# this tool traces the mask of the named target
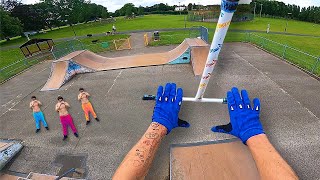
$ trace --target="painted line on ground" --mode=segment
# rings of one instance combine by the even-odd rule
[[[319,120],[320,120],[319,117],[318,117],[311,111],[306,107],[299,101],[287,92],[278,84],[274,81],[268,76],[257,68],[251,64],[251,63],[241,56],[234,51],[232,51],[235,55],[237,57],[242,60],[246,62],[252,67],[255,69],[261,74],[275,84],[282,92],[290,97],[294,100],[305,109],[306,109],[307,112],[312,116]]]
[[[120,76],[121,75],[123,70],[122,69],[114,80],[113,84],[111,86],[107,92],[105,96],[106,98],[108,94],[110,91],[111,91],[117,80]]]

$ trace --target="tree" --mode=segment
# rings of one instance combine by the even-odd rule
[[[41,29],[45,27],[45,21],[42,16],[40,9],[38,9],[38,6],[30,5],[19,5],[21,6],[17,6],[13,9],[12,10],[11,15],[19,19],[23,25],[23,30],[26,31],[36,31]]]
[[[144,15],[144,9],[141,5],[140,7],[139,5],[138,12],[137,11],[138,15]]]
[[[109,14],[107,8],[104,7],[100,5],[99,8],[100,6],[101,12],[101,18],[108,18],[109,16]]]
[[[158,5],[158,9],[156,10],[161,11],[167,11],[168,9],[166,4],[162,3],[161,3],[159,4]]]
[[[194,8],[193,7],[192,3],[189,3],[188,5],[188,9],[187,7],[188,11],[190,11]]]
[[[4,1],[0,1],[2,2],[1,4],[1,8],[2,6],[3,10],[11,12],[10,11],[17,6],[21,5],[21,3],[22,5],[21,0],[6,0]]]
[[[10,36],[11,37],[19,35],[22,33],[22,26],[18,18],[12,17],[10,16],[8,12],[4,11],[4,10],[1,6],[0,9],[0,38],[3,39],[7,38],[8,41]]]
[[[125,4],[119,11],[120,15],[121,16],[132,16],[133,13],[137,14],[135,13],[137,13],[136,6],[135,8],[134,4],[130,3]]]

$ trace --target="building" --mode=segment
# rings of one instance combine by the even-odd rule
[[[186,10],[186,7],[184,6],[177,6],[176,8],[175,6],[175,11],[182,11]]]

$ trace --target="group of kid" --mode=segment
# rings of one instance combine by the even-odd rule
[[[59,113],[61,125],[62,127],[63,137],[64,135],[63,140],[66,140],[68,137],[68,127],[69,125],[71,129],[75,136],[78,137],[78,133],[76,128],[73,122],[73,117],[69,114],[68,109],[70,106],[68,102],[64,101],[63,97],[59,95],[57,99],[58,101],[55,107],[55,111]],[[50,129],[49,128],[44,116],[43,111],[42,113],[40,106],[43,104],[38,100],[37,100],[36,96],[31,97],[32,101],[30,103],[30,107],[33,111],[33,115],[35,122],[36,128],[36,132],[37,134],[40,130],[40,122],[42,122],[43,126],[48,130]],[[88,98],[89,98],[90,94],[89,93],[84,91],[84,88],[80,88],[79,91],[78,100],[81,101],[83,111],[84,111],[87,126],[90,122],[89,116],[89,112],[90,112],[97,122],[98,121],[99,121],[95,112]]]

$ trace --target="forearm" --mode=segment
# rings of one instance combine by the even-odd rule
[[[136,179],[143,179],[147,174],[157,150],[158,149],[162,139],[167,133],[167,129],[160,124],[156,123],[151,123],[151,124],[145,133],[135,146],[131,149],[118,168],[114,174],[113,179]]]
[[[64,103],[66,107],[70,108],[70,105],[66,102]]]
[[[247,144],[256,163],[259,172],[261,177],[261,179],[294,179],[298,179],[298,178],[293,170],[287,163],[280,155],[277,151],[272,145],[265,134],[261,134],[252,137],[248,139]]]

